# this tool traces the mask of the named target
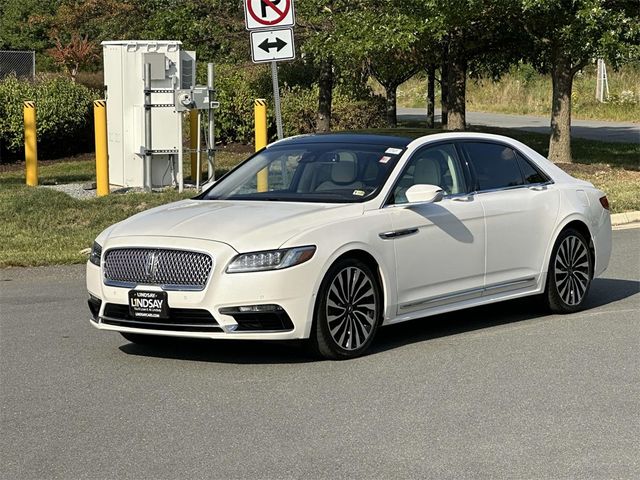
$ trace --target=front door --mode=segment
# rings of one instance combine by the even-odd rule
[[[426,146],[417,151],[409,161],[389,198],[387,208],[390,213],[393,230],[388,232],[387,239],[394,244],[397,267],[398,311],[399,316],[422,310],[479,296],[482,292],[485,269],[485,230],[482,205],[473,195],[468,195],[468,180],[455,148],[451,143]],[[445,192],[444,199],[436,203],[408,206],[405,191],[414,184],[427,184],[440,186]]]

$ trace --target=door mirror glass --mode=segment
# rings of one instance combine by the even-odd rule
[[[425,184],[416,184],[407,189],[406,196],[409,204],[428,203],[433,203],[441,201],[444,195],[444,192],[441,187],[435,185]]]

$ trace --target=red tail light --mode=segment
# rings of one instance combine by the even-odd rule
[[[609,202],[606,196],[604,196],[599,199],[599,200],[603,208],[604,208],[607,210],[611,209],[610,208]]]

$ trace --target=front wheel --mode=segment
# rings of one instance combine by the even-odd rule
[[[569,228],[561,233],[553,249],[549,267],[545,295],[550,310],[555,313],[571,313],[580,310],[583,305],[590,287],[593,274],[593,261],[587,240],[580,232]]]
[[[318,354],[329,359],[346,359],[356,357],[364,353],[371,343],[382,317],[382,303],[379,283],[376,275],[368,265],[357,259],[348,258],[337,261],[330,269],[324,279],[319,290],[312,331],[311,342]]]

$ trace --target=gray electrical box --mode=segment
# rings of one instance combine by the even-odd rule
[[[104,63],[104,80],[106,89],[109,160],[109,180],[112,185],[128,187],[144,187],[145,118],[144,107],[144,63],[151,64],[152,114],[152,186],[159,187],[182,183],[182,112],[176,108],[174,92],[185,85],[190,89],[194,84],[196,61],[195,52],[182,51],[180,41],[125,40],[102,42]]]

